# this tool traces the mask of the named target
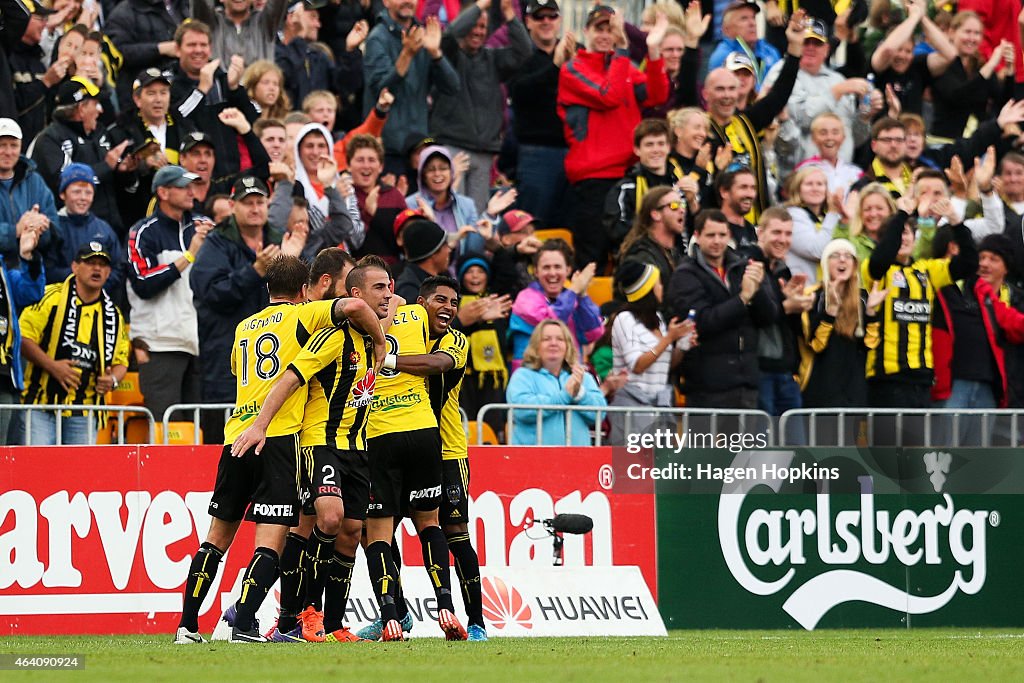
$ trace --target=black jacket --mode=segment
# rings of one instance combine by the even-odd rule
[[[235,220],[233,215],[219,224],[208,237],[198,255],[189,277],[199,322],[200,363],[204,402],[233,402],[235,398],[235,381],[230,369],[230,357],[235,329],[239,322],[263,309],[270,302],[265,280],[252,268],[257,256],[245,243],[240,234]],[[282,232],[265,225],[263,233],[264,245],[281,244]]]
[[[756,389],[759,384],[758,349],[758,328],[775,322],[777,315],[775,305],[764,281],[747,307],[738,297],[747,260],[730,251],[725,256],[726,283],[706,262],[698,249],[694,258],[686,258],[672,276],[666,298],[667,316],[685,319],[690,309],[695,309],[699,345],[685,354],[682,366],[683,390],[687,393],[708,393],[726,391],[742,387]]]
[[[107,222],[121,238],[126,229],[122,221],[115,190],[117,184],[132,181],[131,174],[118,174],[106,162],[105,157],[111,146],[104,130],[98,129],[90,134],[86,134],[80,122],[55,120],[44,129],[33,145],[31,157],[36,163],[37,169],[51,190],[58,208],[63,205],[59,196],[60,174],[66,165],[73,162],[86,164],[91,167],[99,182],[95,189],[92,213]]]
[[[14,92],[10,54],[12,46],[18,45],[31,17],[29,10],[20,0],[0,0],[0,117],[18,119],[18,110]]]
[[[412,304],[416,302],[422,282],[431,276],[416,263],[407,263],[399,276],[395,282],[395,293],[405,299],[407,303]]]
[[[786,315],[783,306],[784,296],[779,281],[788,282],[793,276],[784,262],[779,262],[773,270],[766,269],[764,285],[771,293],[777,316],[775,322],[761,329],[759,335],[759,366],[762,372],[795,374],[799,368],[799,353],[797,345],[797,337],[799,333],[800,315]]]
[[[508,90],[514,114],[513,128],[517,141],[522,144],[563,148],[567,148],[562,123],[557,112],[557,95],[560,69],[554,65],[552,56],[535,46],[532,54],[508,83]]]
[[[43,49],[37,45],[29,46],[19,40],[10,51],[10,65],[14,81],[14,96],[18,114],[14,117],[22,128],[24,149],[42,131],[46,124],[48,101],[51,90],[40,79],[47,69],[43,62]]]
[[[122,0],[107,17],[103,29],[123,55],[124,63],[118,82],[117,92],[122,109],[127,109],[132,105],[131,87],[139,72],[148,67],[168,69],[174,65],[174,59],[159,54],[158,43],[172,40],[178,25],[191,14],[188,0],[170,0],[171,10],[169,13],[163,0]]]

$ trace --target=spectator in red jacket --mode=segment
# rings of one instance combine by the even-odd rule
[[[641,121],[641,109],[662,104],[668,96],[668,82],[660,52],[660,44],[668,26],[668,19],[661,14],[647,37],[648,55],[646,72],[642,72],[632,65],[626,53],[628,46],[622,15],[606,5],[597,5],[588,13],[584,36],[586,48],[562,66],[559,79],[558,112],[563,122],[569,147],[565,162],[566,175],[572,187],[575,204],[573,226],[577,267],[593,262],[602,268],[607,260],[608,246],[601,227],[604,198],[617,180],[621,179],[635,160],[631,144],[633,128]]]

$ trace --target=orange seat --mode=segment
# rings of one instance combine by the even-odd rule
[[[181,444],[192,445],[196,443],[196,433],[197,429],[195,423],[188,421],[168,422],[166,443],[171,444]],[[198,429],[199,438],[197,443],[202,443],[202,430]],[[158,436],[162,430],[162,424],[157,424]],[[164,442],[159,437],[158,442]]]
[[[558,238],[562,239],[567,242],[571,247],[574,243],[573,238],[573,234],[569,228],[550,228],[548,229],[543,229],[535,230],[534,235],[535,236],[542,241]]]
[[[491,425],[485,422],[468,421],[468,444],[475,445],[479,443],[478,438],[478,430],[482,429],[483,444],[492,445],[499,445],[499,440]]]
[[[597,276],[592,279],[586,293],[594,303],[598,306],[605,304],[613,299],[613,278],[609,276]]]
[[[162,423],[155,423],[154,439],[150,442],[148,427],[148,420],[145,418],[127,418],[125,425],[125,443],[130,444],[147,444],[151,443],[158,444],[162,444]],[[115,442],[116,440],[116,431],[115,433]]]
[[[106,403],[109,405],[126,406],[144,406],[144,400],[143,395],[140,389],[139,376],[138,372],[128,372],[119,384],[117,388],[106,394]]]

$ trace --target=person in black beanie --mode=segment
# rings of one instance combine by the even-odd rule
[[[445,274],[449,266],[451,251],[448,241],[448,235],[437,223],[425,220],[416,220],[402,230],[405,255],[408,263],[395,283],[395,293],[409,302],[415,302],[422,282],[431,276]]]

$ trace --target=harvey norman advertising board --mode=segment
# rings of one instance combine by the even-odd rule
[[[659,606],[668,628],[808,628],[888,626],[1024,626],[1024,594],[1019,569],[1024,559],[1024,454],[1012,449],[878,449],[811,449],[730,452],[726,450],[660,451],[657,456],[616,453],[616,491],[629,486],[657,490]]]

